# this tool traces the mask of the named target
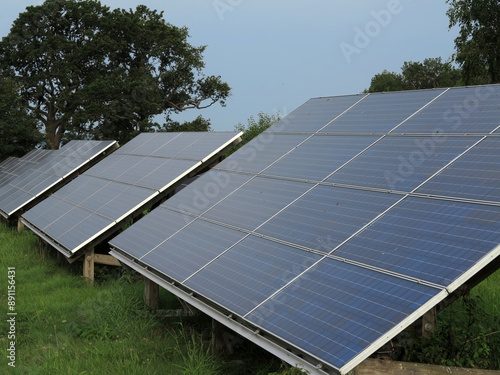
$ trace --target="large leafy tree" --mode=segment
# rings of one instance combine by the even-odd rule
[[[451,62],[445,62],[439,57],[426,59],[422,62],[405,62],[401,69],[401,73],[389,72],[386,70],[381,73],[377,74],[372,78],[370,88],[364,91],[371,92],[394,91],[406,90],[427,89],[442,87],[451,87],[461,85],[461,71],[454,66]]]
[[[458,25],[460,29],[459,35],[455,40],[456,53],[455,58],[462,68],[465,84],[488,83],[500,83],[500,2],[497,0],[446,0],[450,7],[447,13],[450,20],[450,28]]]
[[[17,18],[9,34],[0,44],[0,69],[3,75],[12,77],[19,82],[20,91],[26,105],[44,127],[48,146],[57,149],[63,137],[100,139],[111,138],[124,142],[139,132],[156,130],[159,126],[152,119],[156,115],[182,111],[189,108],[204,108],[218,102],[224,104],[231,88],[218,77],[203,75],[204,62],[202,56],[205,47],[193,47],[188,42],[188,32],[186,28],[178,28],[164,21],[162,14],[140,5],[136,10],[111,10],[95,0],[80,1],[74,0],[46,0],[43,5],[30,7]]]
[[[18,81],[20,93],[26,106],[44,127],[46,134],[46,142],[51,149],[58,148],[63,135],[76,121],[78,112],[81,111],[81,99],[83,87],[93,81],[102,72],[106,57],[100,44],[105,41],[99,37],[102,33],[103,19],[108,9],[93,1],[78,2],[63,0],[49,0],[40,6],[31,6],[16,19],[9,33],[0,44],[0,68],[4,76],[9,76]]]
[[[41,139],[41,135],[37,128],[35,119],[30,116],[24,108],[16,86],[12,79],[8,78],[0,78],[0,161],[10,156],[22,156],[34,148]]]

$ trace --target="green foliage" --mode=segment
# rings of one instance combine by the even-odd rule
[[[46,141],[50,148],[57,148],[67,132],[67,138],[115,139],[124,143],[140,132],[157,130],[160,126],[152,121],[154,115],[176,113],[191,108],[203,109],[217,103],[224,105],[231,88],[217,76],[205,76],[203,72],[204,64],[202,54],[206,46],[194,47],[188,43],[189,34],[187,28],[178,28],[164,21],[163,14],[141,5],[134,10],[117,9],[113,11],[96,0],[83,1],[69,0],[46,0],[42,5],[30,7],[16,19],[9,33],[0,43],[0,75],[11,77],[18,83],[23,103],[46,130]]]
[[[34,148],[41,140],[41,135],[37,128],[35,119],[29,115],[23,107],[17,92],[17,88],[12,78],[0,78],[0,162],[10,156],[21,157]]]
[[[460,29],[459,35],[455,40],[456,53],[455,58],[462,68],[464,80],[465,84],[494,83],[500,83],[500,3],[496,0],[446,0],[450,7],[447,13],[450,20],[449,28],[459,25]]]
[[[376,92],[399,91],[404,89],[403,79],[402,75],[397,73],[385,70],[381,73],[376,74],[372,79],[369,89],[364,91],[372,93]]]
[[[221,373],[222,367],[221,363],[216,361],[215,357],[211,353],[211,348],[210,344],[204,341],[202,337],[191,329],[185,328],[183,336],[173,336],[176,341],[175,352],[181,360],[179,365],[178,365],[181,375],[197,375],[201,374],[212,375],[217,375]]]
[[[422,62],[405,62],[401,69],[402,73],[390,72],[385,70],[381,73],[377,74],[372,78],[370,88],[364,92],[379,92],[407,90],[428,89],[443,87],[452,87],[461,85],[461,72],[450,62],[442,62],[442,58],[427,58]]]
[[[169,121],[163,125],[161,131],[174,132],[204,132],[211,131],[211,125],[209,119],[204,119],[200,114],[195,120],[191,121],[187,121],[181,124],[181,123],[174,121]]]
[[[451,305],[438,316],[437,328],[435,333],[431,338],[425,339],[408,338],[406,342],[404,361],[421,362],[440,365],[500,370],[500,359],[498,355],[500,351],[500,319],[498,315],[494,316],[488,313],[488,307],[480,296],[465,295],[458,301]]]
[[[248,120],[247,125],[240,123],[235,126],[234,130],[238,132],[245,132],[242,136],[242,140],[240,143],[229,150],[226,155],[227,156],[233,153],[237,150],[242,147],[260,134],[266,130],[275,123],[281,120],[279,113],[275,114],[266,114],[262,112],[259,112],[256,119],[252,115]]]

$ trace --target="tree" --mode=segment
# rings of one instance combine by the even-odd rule
[[[164,124],[161,130],[169,132],[204,132],[211,131],[211,127],[210,120],[203,118],[200,114],[195,120],[191,121],[187,121],[182,124],[176,121],[170,121]]]
[[[422,62],[404,62],[401,73],[389,72],[385,70],[381,73],[377,74],[372,78],[370,87],[366,92],[377,92],[392,91],[407,90],[428,89],[444,87],[452,87],[461,85],[461,71],[454,66],[451,61],[445,62],[439,57],[426,59]]]
[[[372,78],[370,87],[366,91],[371,93],[375,92],[398,91],[403,90],[404,88],[403,78],[401,74],[385,70],[381,73],[377,74]]]
[[[428,89],[444,87],[453,87],[459,84],[461,75],[460,70],[453,66],[452,62],[442,62],[442,57],[425,59],[423,63],[419,62],[405,62],[402,68],[402,73],[404,85],[404,89],[408,90],[423,89]]]
[[[41,140],[41,135],[36,126],[36,122],[34,118],[30,117],[23,107],[15,84],[11,78],[0,78],[0,162],[10,156],[22,156],[33,149]]]
[[[100,52],[100,40],[96,40],[103,27],[103,19],[108,10],[95,1],[76,2],[67,0],[47,0],[43,5],[30,7],[16,19],[10,32],[0,43],[0,68],[4,76],[11,76],[17,80],[24,103],[44,127],[46,134],[46,142],[50,148],[57,149],[64,133],[74,122],[77,113],[81,108],[81,98],[82,88],[101,73],[105,60],[105,55]]]
[[[242,138],[241,142],[229,150],[226,154],[227,157],[246,144],[273,125],[275,123],[281,120],[279,113],[275,114],[266,114],[262,112],[259,112],[256,119],[251,115],[247,122],[247,125],[240,123],[235,126],[234,130],[238,132],[244,132],[241,138]]]
[[[455,40],[456,53],[455,59],[461,66],[463,73],[463,77],[465,84],[487,83],[500,83],[500,2],[497,0],[446,0],[450,7],[447,13],[450,20],[449,28],[459,25],[460,29],[459,35]]]
[[[151,120],[155,115],[177,113],[189,108],[202,109],[217,103],[224,105],[231,88],[217,76],[203,76],[204,63],[202,54],[205,47],[193,47],[188,42],[188,29],[173,26],[163,21],[163,14],[139,5],[135,11],[116,10],[112,11],[95,0],[82,1],[72,0],[46,0],[42,5],[29,7],[16,20],[8,36],[0,42],[0,70],[2,75],[14,77],[18,81],[25,104],[45,128],[47,144],[52,148],[57,148],[66,133],[70,137],[82,137],[96,139],[112,138],[125,142],[139,132],[156,130],[160,127]]]

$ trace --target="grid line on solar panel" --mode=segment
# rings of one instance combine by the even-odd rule
[[[461,87],[451,88],[443,95],[417,115],[397,128],[397,132],[410,133],[469,133],[471,128],[476,133],[487,134],[497,127],[500,114],[500,85],[489,85],[487,86]]]
[[[466,153],[438,175],[417,190],[418,193],[440,196],[445,196],[460,199],[464,199],[495,202],[500,202],[500,162],[500,138],[496,137],[485,137],[480,143]]]
[[[412,117],[417,113],[432,100],[441,95],[446,90],[440,89],[431,90],[411,91],[392,93],[379,93],[369,94],[360,101],[354,106],[333,121],[327,126],[320,130],[320,132],[341,133],[386,133],[397,127]]]
[[[125,145],[122,150],[111,155],[91,168],[47,199],[49,206],[41,204],[26,213],[23,217],[27,224],[45,230],[44,235],[57,244],[56,248],[66,254],[73,254],[104,234],[125,219],[153,200],[158,198],[162,192],[175,185],[181,178],[186,177],[196,168],[200,168],[204,160],[208,160],[235,142],[242,134],[234,132],[214,133],[165,133],[141,134]],[[187,155],[193,159],[176,159],[167,154],[167,149],[162,147],[167,144],[173,157]],[[94,216],[99,222],[92,232],[92,226],[89,220]],[[46,209],[56,211],[45,216]]]
[[[281,132],[285,127],[287,132],[315,133],[322,129],[361,101],[366,98],[366,94],[354,95],[335,97],[328,97],[312,98],[284,118],[269,128],[266,132]]]

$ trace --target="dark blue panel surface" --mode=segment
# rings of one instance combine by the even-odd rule
[[[307,183],[286,181],[267,178],[256,177],[251,181],[245,185],[204,214],[205,217],[246,229],[251,230],[256,228],[308,190],[313,186]]]
[[[368,96],[351,109],[329,125],[321,132],[344,133],[387,133],[445,90],[437,89],[435,90],[429,90],[398,92],[375,93]]]
[[[470,199],[500,202],[500,137],[489,137],[469,151],[445,170],[421,187],[417,192],[421,193],[464,198]]]
[[[207,132],[190,132],[188,133],[182,133],[177,136],[171,141],[167,143],[159,144],[157,145],[161,147],[157,147],[153,148],[154,151],[149,154],[152,156],[167,158],[177,158],[179,154],[190,147],[205,136],[206,136]]]
[[[428,287],[368,270],[337,262],[330,259],[326,259],[253,312],[247,316],[254,323],[318,357],[340,368],[437,294],[439,291]]]
[[[265,224],[256,232],[328,253],[341,243],[403,197],[399,195],[324,186],[318,186],[306,195]]]
[[[92,239],[101,232],[114,223],[112,221],[97,214],[91,214],[78,223],[77,230],[69,230],[65,233],[56,239],[56,241],[64,246],[71,251],[72,251],[86,242]],[[72,219],[76,218],[72,214]]]
[[[329,178],[328,182],[392,190],[411,191],[430,177],[451,161],[477,142],[480,138],[472,137],[450,137],[446,138],[389,136],[383,139]]]
[[[378,137],[362,136],[313,136],[269,168],[263,171],[263,174],[320,181],[327,177],[378,139]]]
[[[205,296],[220,303],[227,308],[239,314],[244,315],[284,285],[320,259],[318,255],[293,248],[260,238],[250,236],[234,247],[184,283],[187,286],[194,289]]]
[[[478,262],[483,256],[495,248],[500,242],[500,207],[422,198],[408,197],[368,228],[335,251],[334,255],[357,261],[442,285],[447,285]]]
[[[161,244],[154,251],[139,259],[144,263],[152,266],[161,272],[180,282],[183,281],[206,265],[244,237],[244,233],[220,226],[201,220],[197,220],[192,223],[174,236]],[[168,210],[162,209],[158,211],[164,214],[162,221],[169,222],[175,213]],[[185,220],[179,220],[181,223]]]
[[[496,129],[500,124],[498,120],[500,117],[500,85],[483,86],[453,88],[432,103],[415,116],[394,131],[398,133],[489,133]]]
[[[267,130],[270,132],[303,132],[314,133],[318,131],[356,103],[366,95],[353,95],[351,96],[328,97],[320,98],[315,98],[311,99],[288,115],[283,119],[272,126]]]
[[[235,153],[217,165],[216,169],[223,169],[233,171],[240,171],[254,173],[259,173],[281,157],[294,149],[298,145],[311,136],[305,135],[290,135],[261,133],[261,134],[245,145]]]
[[[177,194],[167,200],[164,204],[164,206],[194,214],[201,214],[225,198],[250,180],[251,176],[237,174],[229,172],[213,170],[212,169],[196,180],[196,184],[189,185],[182,190],[183,194]]]
[[[148,253],[153,250],[193,220],[191,217],[167,210],[159,207],[137,222],[131,227],[124,232],[114,238],[110,241],[110,245],[138,259],[140,259]]]

